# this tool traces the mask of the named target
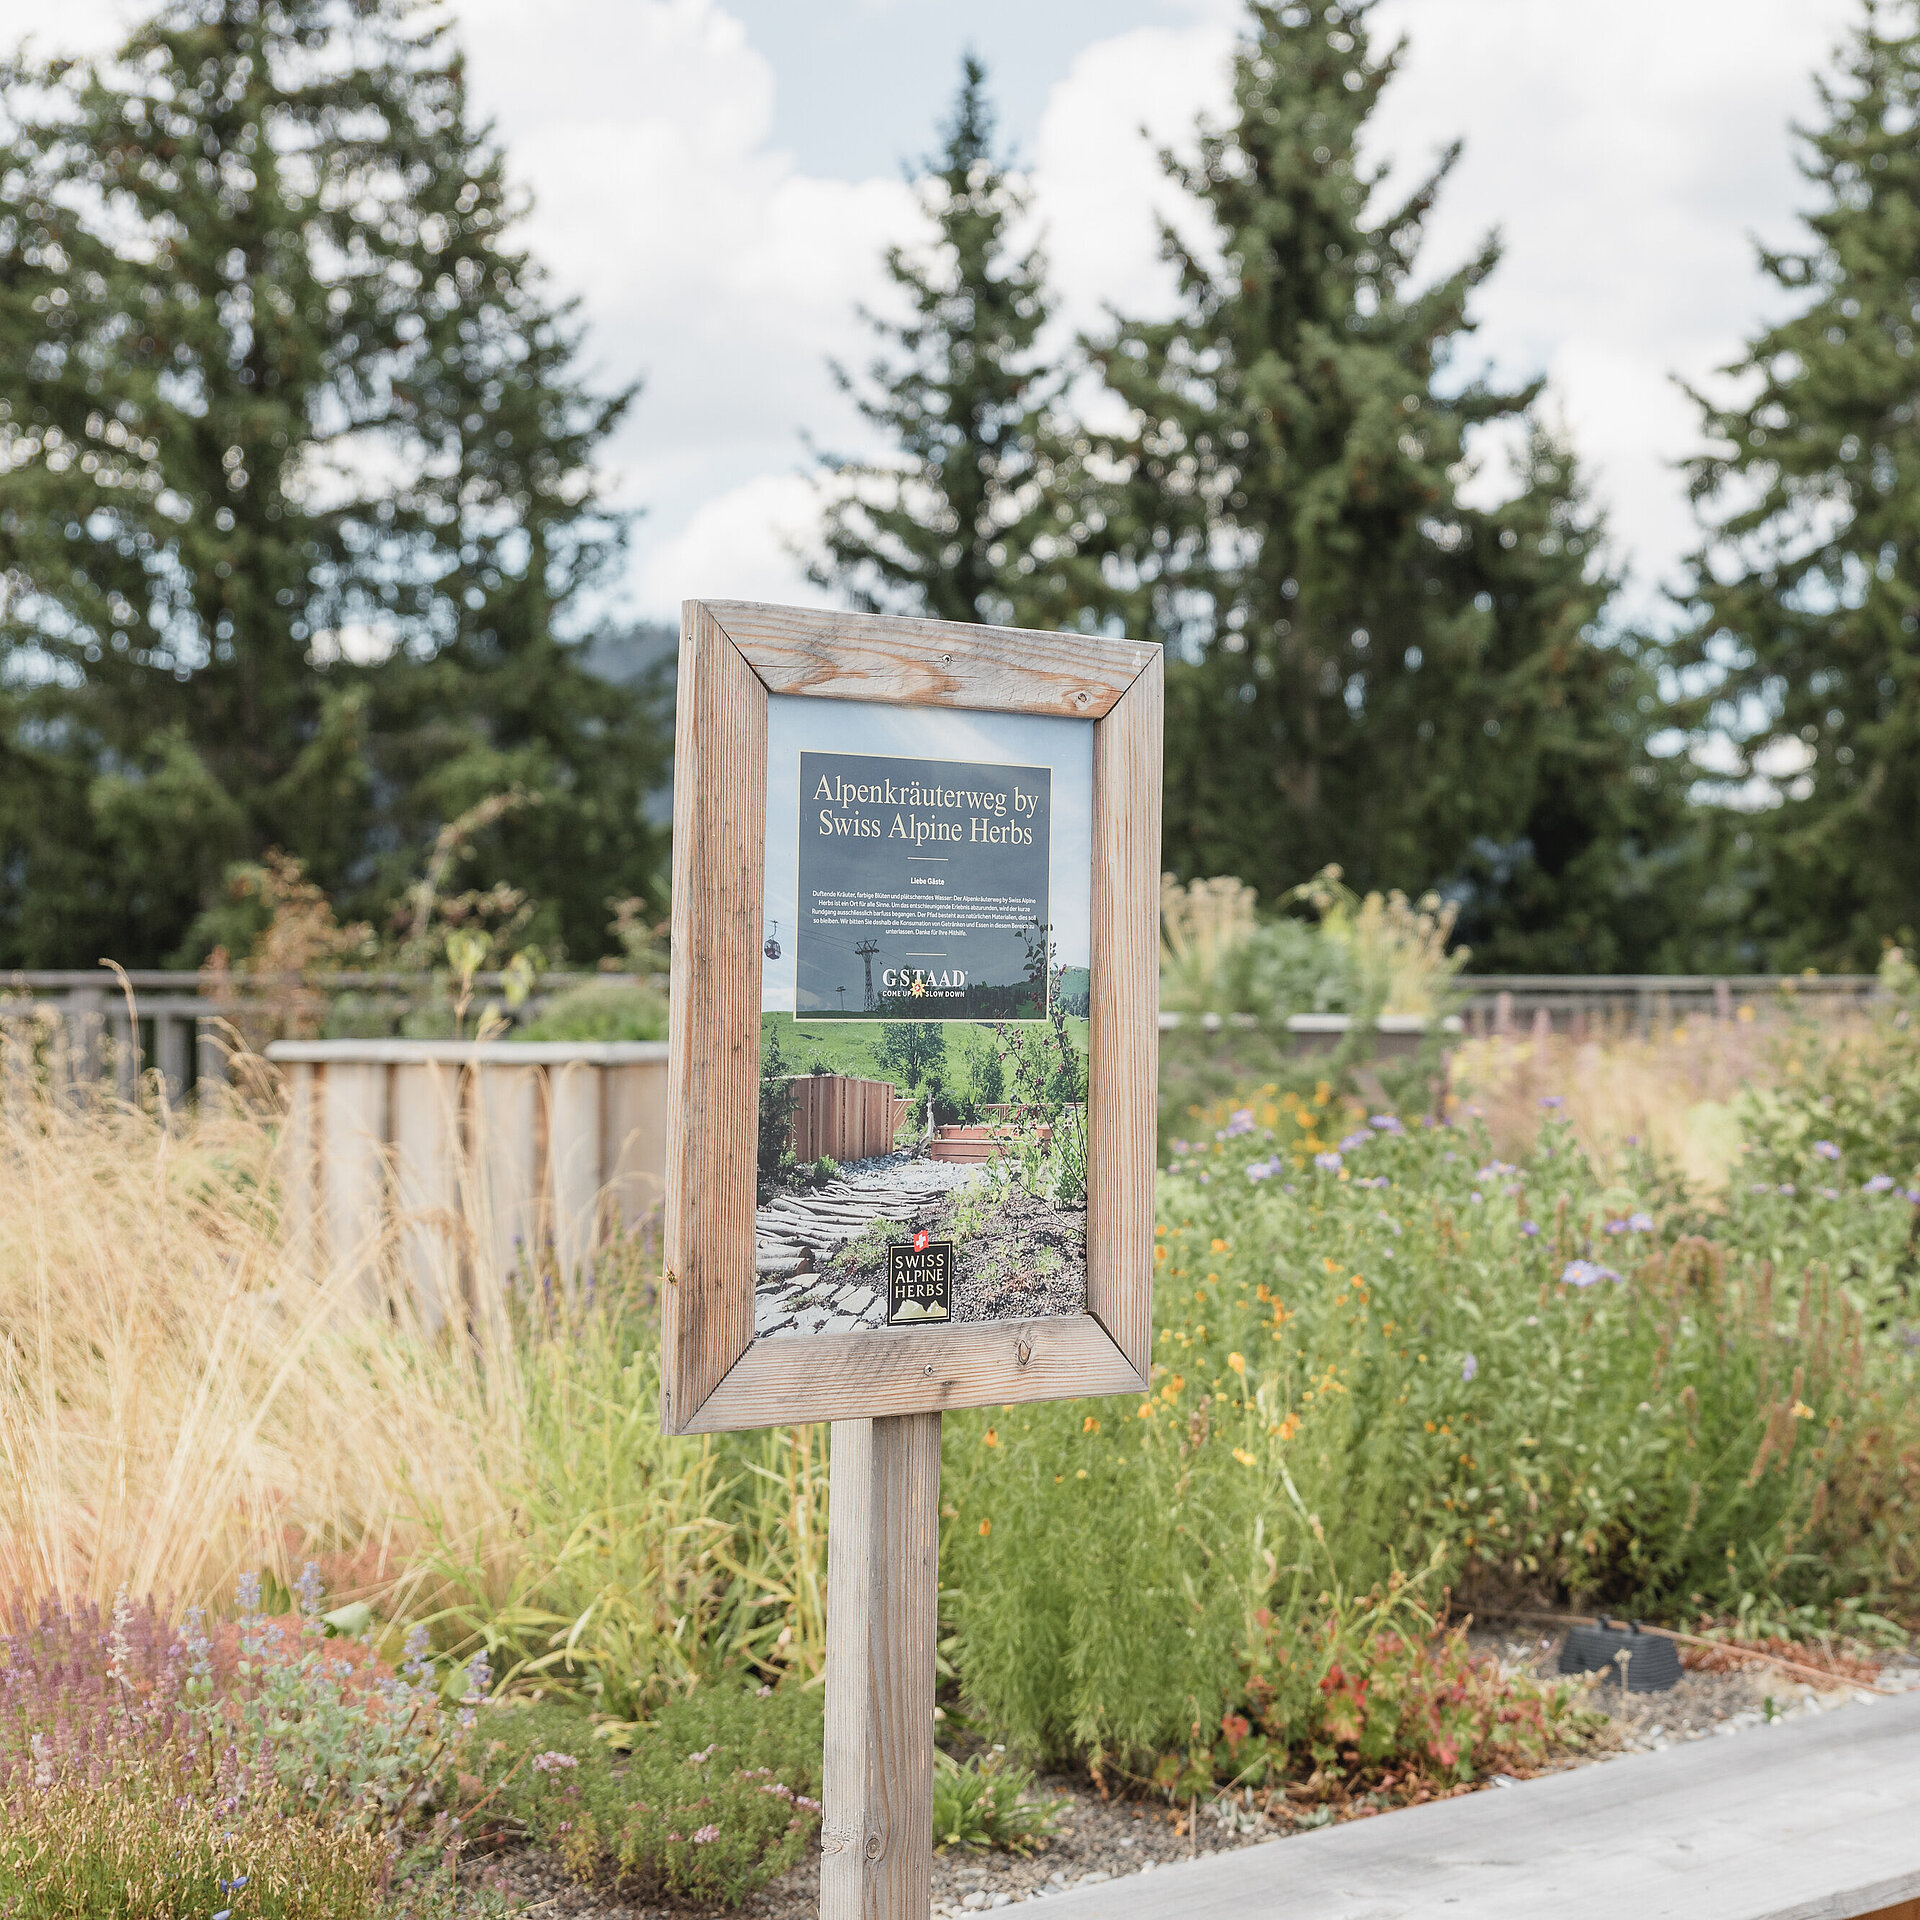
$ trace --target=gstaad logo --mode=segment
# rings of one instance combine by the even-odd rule
[[[967,983],[967,972],[958,969],[939,971],[898,968],[889,968],[882,971],[882,985],[886,991],[904,991],[919,996],[930,992],[963,990]]]

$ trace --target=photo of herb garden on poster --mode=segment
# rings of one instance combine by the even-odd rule
[[[1080,1313],[1085,1306],[1086,1122],[1091,884],[1092,723],[1083,721],[774,695],[769,702],[765,909],[756,1213],[756,1337]]]

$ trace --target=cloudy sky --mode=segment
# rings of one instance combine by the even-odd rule
[[[1186,140],[1197,115],[1222,103],[1236,0],[467,0],[461,10],[473,84],[535,199],[531,238],[561,287],[583,297],[593,363],[608,383],[642,377],[646,388],[607,461],[620,498],[641,507],[626,611],[668,615],[687,594],[818,601],[788,552],[810,524],[803,437],[844,452],[867,445],[825,362],[866,356],[856,304],[884,304],[880,250],[920,231],[903,165],[932,146],[968,44],[983,54],[1046,233],[1067,325],[1097,327],[1106,306],[1150,314],[1169,300],[1154,238],[1155,207],[1172,208],[1151,144]],[[1376,32],[1409,38],[1404,69],[1376,120],[1375,153],[1410,179],[1451,138],[1467,148],[1430,233],[1431,264],[1444,268],[1498,226],[1506,260],[1481,300],[1475,353],[1509,375],[1544,374],[1609,509],[1616,548],[1644,600],[1672,573],[1691,526],[1672,463],[1694,444],[1694,413],[1673,379],[1707,380],[1769,308],[1750,240],[1790,241],[1807,189],[1794,170],[1787,128],[1813,113],[1812,76],[1858,11],[1858,0],[1613,0],[1605,9],[1538,0],[1379,0]],[[25,29],[45,52],[104,46],[132,11],[122,0],[5,0],[0,30]]]

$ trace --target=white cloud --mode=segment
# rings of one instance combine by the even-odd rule
[[[1407,32],[1410,53],[1376,120],[1375,151],[1396,157],[1405,184],[1440,146],[1459,136],[1467,147],[1433,222],[1428,256],[1436,268],[1466,256],[1490,227],[1502,229],[1506,256],[1476,305],[1483,322],[1474,347],[1511,376],[1546,374],[1609,507],[1616,546],[1632,558],[1642,607],[1693,541],[1693,524],[1675,462],[1698,445],[1697,414],[1672,377],[1700,384],[1738,353],[1741,339],[1779,300],[1756,275],[1749,232],[1791,243],[1794,210],[1809,193],[1794,171],[1787,123],[1815,113],[1810,77],[1858,10],[1851,0],[1618,0],[1604,11],[1495,0],[1384,0],[1374,18],[1381,36]]]
[[[642,553],[636,587],[639,603],[660,618],[675,613],[683,598],[728,598],[813,606],[833,605],[832,598],[810,584],[789,543],[805,539],[814,524],[814,490],[805,475],[788,473],[760,475],[698,504],[682,525]]]
[[[632,598],[643,611],[666,614],[690,591],[813,597],[781,552],[781,534],[805,523],[799,432],[856,454],[872,443],[823,368],[829,354],[860,365],[871,351],[853,308],[885,301],[880,249],[917,232],[912,192],[897,178],[817,179],[770,143],[775,87],[805,85],[804,73],[775,74],[719,0],[467,0],[461,15],[476,103],[497,116],[513,170],[537,195],[528,238],[563,290],[582,294],[593,360],[608,383],[646,375],[646,391],[608,454],[619,497],[648,510],[636,533]],[[1432,225],[1428,258],[1436,271],[1468,254],[1490,226],[1504,230],[1506,257],[1476,305],[1483,325],[1468,349],[1513,378],[1545,373],[1611,512],[1616,545],[1633,558],[1642,590],[1669,578],[1693,531],[1674,461],[1696,444],[1696,416],[1669,376],[1706,380],[1776,299],[1755,274],[1747,230],[1784,242],[1808,190],[1793,171],[1786,122],[1815,112],[1808,77],[1858,10],[1853,0],[1620,0],[1603,10],[1519,0],[1382,0],[1373,18],[1382,41],[1405,28],[1411,51],[1376,120],[1373,143],[1409,185],[1449,139],[1468,143]],[[1241,13],[1234,0],[1194,0],[1188,23],[1119,33],[1085,46],[1053,90],[1029,152],[1066,324],[1097,327],[1103,304],[1163,312],[1170,293],[1152,216],[1178,205],[1152,149],[1188,140],[1196,111],[1225,105],[1225,58]],[[98,42],[135,11],[134,0],[14,0],[44,46]]]

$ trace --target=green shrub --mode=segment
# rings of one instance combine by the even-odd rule
[[[1057,1806],[1032,1797],[1033,1774],[997,1753],[956,1762],[943,1753],[937,1753],[932,1798],[934,1843],[937,1848],[1000,1849],[1026,1855],[1058,1828]]]
[[[515,1029],[511,1038],[532,1042],[606,1042],[657,1041],[668,1037],[668,1005],[665,997],[649,988],[624,981],[594,981],[571,988],[549,999],[536,1017]]]
[[[804,1427],[705,1437],[667,1438],[660,1426],[658,1324],[643,1286],[626,1291],[605,1263],[593,1302],[552,1320],[523,1323],[515,1360],[519,1413],[488,1470],[511,1496],[512,1528],[475,1536],[427,1505],[422,1516],[435,1544],[416,1562],[415,1579],[438,1600],[426,1622],[439,1642],[461,1654],[484,1649],[501,1686],[566,1691],[606,1714],[635,1720],[702,1681],[817,1674],[824,1653],[825,1431]]]
[[[1364,1124],[1322,1089],[1221,1111],[1198,1142],[1180,1142],[1160,1186],[1154,1363],[1146,1396],[952,1416],[945,1425],[945,1582],[954,1592],[955,1659],[969,1703],[987,1723],[1035,1753],[1138,1756],[1180,1749],[1245,1706],[1261,1616],[1297,1641],[1337,1595],[1365,1593],[1440,1552],[1456,1584],[1668,1615],[1736,1606],[1743,1592],[1768,1593],[1791,1605],[1913,1597],[1914,1359],[1895,1339],[1876,1340],[1854,1301],[1825,1271],[1777,1272],[1763,1254],[1674,1234],[1636,1188],[1606,1184],[1554,1123],[1526,1168],[1501,1164],[1472,1130]],[[1849,1198],[1848,1229],[1866,1239],[1885,1231],[1875,1195]]]
[[[623,1751],[612,1750],[582,1710],[553,1702],[489,1711],[484,1722],[486,1758],[472,1798],[556,1852],[579,1880],[616,1879],[640,1897],[715,1901],[730,1906],[801,1859],[818,1828],[822,1725],[819,1694],[797,1686],[752,1691],[722,1684],[669,1700],[652,1720],[624,1729]]]
[[[1238,1004],[1233,1010],[1253,1013],[1266,1020],[1281,1023],[1295,1014],[1359,1012],[1362,997],[1357,969],[1348,951],[1317,928],[1295,919],[1282,918],[1259,923],[1249,936],[1238,959],[1235,995]]]

